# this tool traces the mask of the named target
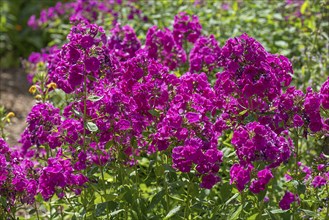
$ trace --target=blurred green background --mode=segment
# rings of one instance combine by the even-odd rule
[[[268,50],[272,53],[279,53],[288,57],[293,63],[295,74],[294,78],[296,85],[304,90],[308,85],[317,88],[328,77],[329,19],[329,1],[325,0],[256,0],[244,1],[240,0],[234,1],[179,0],[175,1],[167,0],[155,0],[131,1],[123,0],[122,5],[118,5],[113,8],[120,14],[119,19],[120,24],[128,24],[135,29],[140,39],[145,39],[147,29],[154,24],[160,27],[171,27],[175,15],[181,11],[198,15],[203,28],[203,35],[214,34],[222,47],[227,39],[246,33],[255,38]],[[47,8],[54,5],[59,1],[43,0],[2,0],[0,4],[1,8],[0,64],[2,68],[18,67],[22,58],[27,58],[32,51],[39,51],[44,47],[62,43],[70,28],[67,14],[45,24],[38,30],[34,30],[26,25],[29,17],[34,14],[39,17],[41,9]],[[147,21],[141,21],[140,17],[136,16],[132,19],[128,19],[129,8],[123,5],[130,5],[142,11],[142,16],[147,16]],[[105,14],[105,21],[94,21],[103,24],[107,30],[111,28],[111,16]]]
[[[0,17],[0,59],[1,57],[0,64],[1,68],[5,68],[18,67],[20,64],[20,58],[26,58],[33,51],[38,51],[47,45],[50,40],[49,35],[47,32],[40,30],[33,30],[27,26],[27,21],[31,15],[40,13],[41,9],[55,5],[56,1],[46,0],[0,0],[0,6],[1,10]]]

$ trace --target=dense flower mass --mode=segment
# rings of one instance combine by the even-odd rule
[[[218,61],[220,60],[221,56],[221,50],[218,43],[213,35],[209,35],[211,36],[209,38],[205,37],[200,37],[196,42],[193,48],[190,53],[190,72],[204,72],[211,73],[211,71],[217,67],[218,67]]]
[[[237,155],[241,163],[251,163],[254,161],[264,161],[269,167],[273,168],[279,166],[283,162],[287,161],[291,155],[291,151],[293,147],[292,141],[285,132],[280,135],[278,135],[274,132],[268,127],[261,124],[257,122],[252,122],[243,127],[239,127],[233,134],[232,143],[235,147],[237,151]]]
[[[4,139],[0,138],[0,172],[1,170],[0,179],[0,194],[6,198],[9,206],[15,205],[16,201],[20,201],[27,204],[33,204],[37,193],[37,181],[35,177],[35,173],[38,173],[38,169],[34,168],[34,163],[30,159],[24,158],[20,155],[20,152],[11,149]]]
[[[168,29],[161,30],[154,26],[148,30],[146,37],[145,47],[149,57],[152,58],[158,59],[160,62],[169,67],[170,71],[185,63],[186,61],[186,54],[181,45],[180,45],[174,40],[172,32]]]
[[[52,134],[57,128],[61,123],[60,109],[56,108],[52,104],[48,103],[37,103],[31,110],[31,111],[27,117],[27,121],[28,125],[22,135],[20,142],[22,143],[22,149],[24,154],[30,147],[34,145],[38,147],[45,144],[49,143],[49,138]]]
[[[240,191],[244,190],[245,186],[250,180],[250,174],[253,168],[254,167],[250,164],[246,165],[248,166],[243,166],[239,164],[235,164],[231,167],[230,172],[230,178],[231,176],[230,184],[235,183],[239,191]]]
[[[309,88],[306,93],[290,86],[293,72],[291,63],[286,57],[269,53],[259,42],[245,34],[228,40],[221,49],[214,35],[203,36],[198,17],[182,12],[175,17],[173,29],[153,27],[148,29],[144,46],[137,37],[134,29],[115,22],[108,35],[103,27],[93,23],[98,16],[97,10],[116,14],[113,0],[104,2],[79,0],[75,3],[59,3],[54,7],[42,12],[39,20],[32,16],[28,24],[35,28],[50,19],[63,15],[68,8],[76,11],[69,19],[75,23],[67,37],[67,42],[59,48],[54,47],[39,53],[32,53],[27,62],[30,72],[47,71],[41,81],[35,74],[31,90],[33,94],[38,90],[42,97],[32,109],[27,118],[27,126],[22,135],[20,149],[13,151],[4,140],[0,138],[0,191],[8,200],[8,204],[13,204],[19,199],[24,203],[32,204],[38,192],[46,202],[56,195],[60,199],[64,199],[67,193],[78,195],[87,187],[97,183],[97,170],[101,170],[103,181],[107,183],[112,181],[112,176],[104,180],[103,170],[118,164],[126,168],[131,166],[136,168],[134,176],[143,168],[141,157],[155,155],[156,160],[150,162],[150,168],[163,155],[172,169],[183,175],[188,173],[198,179],[200,188],[210,189],[220,182],[222,177],[230,178],[230,184],[234,184],[241,194],[246,189],[255,194],[267,193],[267,186],[276,180],[276,170],[295,156],[296,162],[296,174],[286,175],[288,182],[303,174],[303,185],[310,181],[313,188],[320,188],[329,182],[326,163],[320,164],[315,172],[298,161],[298,140],[293,143],[292,137],[328,134],[329,121],[320,109],[329,109],[329,77],[318,93]],[[292,203],[300,200],[297,193],[287,191],[279,203],[282,210],[289,210]],[[51,102],[52,94],[59,92],[66,99]],[[129,16],[142,15],[139,10],[132,7]],[[223,162],[230,173],[220,170]],[[269,203],[269,196],[261,199]],[[188,53],[189,45],[193,49]],[[126,178],[120,172],[120,178]],[[295,136],[290,131],[296,131]],[[303,129],[303,134],[298,133]]]
[[[250,186],[250,188],[251,192],[255,193],[259,193],[261,191],[265,190],[265,188],[266,186],[273,177],[273,175],[270,169],[265,169],[260,171],[259,171],[257,175],[258,179],[253,181]]]
[[[197,39],[201,36],[201,33],[202,27],[197,16],[193,15],[194,16],[189,16],[186,12],[182,12],[175,16],[173,27],[173,36],[177,44],[182,47],[185,42],[195,43]]]
[[[50,64],[49,71],[49,79],[57,84],[59,88],[68,93],[81,89],[82,84],[86,79],[88,84],[91,84],[91,80],[86,76],[95,77],[93,78],[100,77],[99,70],[105,68],[101,61],[106,61],[109,59],[105,59],[105,51],[108,50],[102,46],[106,43],[106,36],[102,27],[92,24],[80,24],[72,28],[72,29],[68,37],[69,43],[63,45],[61,50],[56,55],[56,59]]]
[[[81,192],[81,188],[78,187],[82,185],[87,182],[87,178],[81,174],[73,174],[74,169],[72,167],[70,160],[66,159],[66,160],[60,158],[60,154],[55,158],[48,158],[48,166],[43,168],[40,175],[38,188],[40,193],[45,200],[49,199],[56,193],[59,198],[61,198],[65,195],[63,191],[65,187],[69,187],[71,191],[72,189],[78,196]]]
[[[135,34],[134,30],[130,27],[129,26],[125,26],[121,27],[118,23],[111,31],[111,35],[109,39],[108,40],[108,47],[110,51],[116,55],[116,57],[120,58],[120,60],[126,60],[135,56],[136,55],[136,51],[140,49],[141,45]]]
[[[223,47],[221,51],[221,58],[219,61],[219,65],[223,67],[223,71],[217,74],[217,80],[215,86],[216,93],[222,103],[229,102],[227,107],[236,114],[246,109],[250,111],[262,113],[269,110],[273,101],[281,94],[284,87],[289,85],[291,81],[292,65],[286,57],[279,55],[275,55],[268,53],[260,43],[246,34],[244,34],[239,37],[229,39]]]
[[[279,203],[279,205],[282,210],[286,210],[290,209],[291,203],[296,202],[294,201],[298,201],[298,196],[288,191],[287,191]]]
[[[31,16],[28,21],[28,25],[34,29],[36,29],[45,26],[52,21],[61,18],[69,21],[74,23],[85,22],[92,23],[97,22],[98,19],[103,21],[106,16],[111,15],[113,18],[113,25],[117,24],[119,15],[118,11],[118,7],[125,7],[129,10],[129,14],[127,16],[128,19],[132,19],[136,17],[140,20],[147,21],[147,17],[143,15],[142,11],[136,8],[132,0],[125,1],[117,0],[101,0],[103,1],[95,0],[75,0],[77,1],[63,3],[58,1],[55,6],[47,9],[43,9],[40,14],[38,19],[36,15]]]

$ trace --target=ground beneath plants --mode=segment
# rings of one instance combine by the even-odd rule
[[[27,80],[25,71],[19,68],[15,69],[9,69],[5,70],[0,68],[0,105],[5,106],[8,112],[10,111],[14,112],[16,116],[11,119],[11,124],[6,127],[4,131],[8,133],[8,142],[10,146],[17,145],[21,134],[24,129],[26,125],[25,120],[27,115],[30,111],[35,102],[34,97],[27,92],[30,86]]]

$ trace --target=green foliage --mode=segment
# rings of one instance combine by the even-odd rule
[[[50,1],[28,0],[2,0],[0,3],[0,11],[1,9],[0,18],[0,64],[1,68],[18,67],[21,61],[20,58],[25,58],[33,51],[38,51],[42,48],[45,47],[50,40],[48,33],[41,30],[34,31],[27,26],[27,21],[32,14],[40,13],[41,9],[52,6],[57,2]]]
[[[38,206],[27,210],[27,215],[37,219],[36,214],[42,219],[193,219],[246,219],[250,220],[271,219],[326,219],[328,188],[314,189],[304,184],[300,173],[295,175],[298,180],[287,183],[282,177],[289,169],[293,169],[295,160],[288,164],[281,170],[275,170],[276,174],[266,190],[255,196],[247,190],[240,192],[228,182],[230,166],[236,161],[235,151],[230,142],[233,133],[223,135],[219,141],[226,161],[221,168],[222,181],[210,190],[200,188],[195,181],[198,177],[193,173],[179,173],[171,167],[171,161],[168,156],[159,154],[141,155],[135,158],[138,162],[137,166],[122,166],[124,154],[121,161],[112,161],[102,168],[96,166],[89,170],[87,176],[91,179],[80,197],[75,197],[73,194],[63,198],[53,198],[48,202],[43,202],[40,195],[37,200]],[[149,19],[145,23],[136,18],[130,21],[126,19],[128,12],[126,8],[122,8],[119,22],[124,25],[128,24],[135,29],[139,38],[145,39],[147,29],[153,25],[164,27],[170,26],[174,15],[182,11],[199,16],[204,35],[214,34],[222,46],[228,38],[239,36],[244,32],[260,41],[269,52],[283,54],[292,60],[295,72],[294,79],[295,85],[305,90],[308,85],[318,89],[320,84],[328,77],[329,67],[328,47],[329,19],[329,3],[324,0],[305,1],[300,8],[293,5],[286,5],[284,1],[205,1],[196,6],[193,1],[139,1],[133,4]],[[70,28],[66,21],[58,19],[41,31],[32,31],[26,28],[26,22],[30,15],[54,3],[50,1],[4,0],[0,2],[1,7],[0,28],[1,34],[0,41],[1,66],[10,66],[17,65],[20,57],[26,57],[32,50],[38,50],[47,45],[62,44]],[[301,154],[299,157],[310,164],[322,147],[327,147],[328,141],[312,136],[310,140],[298,143]],[[301,195],[301,204],[288,211],[278,210],[278,204],[286,188]],[[62,106],[71,98],[56,89],[52,98],[57,105]],[[86,129],[95,133],[98,129],[96,124],[90,121],[86,125]],[[108,31],[111,27],[111,17],[105,17],[104,25]],[[87,99],[95,103],[103,98],[98,96],[91,96]],[[150,114],[156,117],[161,115],[161,111],[151,110]],[[4,128],[5,115],[1,113],[1,120]],[[239,113],[239,117],[249,113],[246,110]],[[248,120],[255,115],[249,115],[244,120]],[[269,196],[269,202],[264,201],[265,196]],[[225,9],[224,4],[228,4],[229,10]],[[77,117],[82,115],[77,110]],[[296,136],[302,137],[301,131]]]

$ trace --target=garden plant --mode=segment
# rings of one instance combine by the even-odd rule
[[[6,129],[15,113],[0,108],[0,219],[219,219],[246,219],[250,220],[273,219],[329,219],[329,121],[328,18],[329,2],[289,0],[277,2],[211,1],[163,1],[77,0],[60,2],[28,18],[28,26],[36,31],[42,31],[48,40],[46,47],[22,60],[30,85],[29,93],[35,97],[36,103],[26,117],[26,126],[17,145],[11,147],[6,141]]]

